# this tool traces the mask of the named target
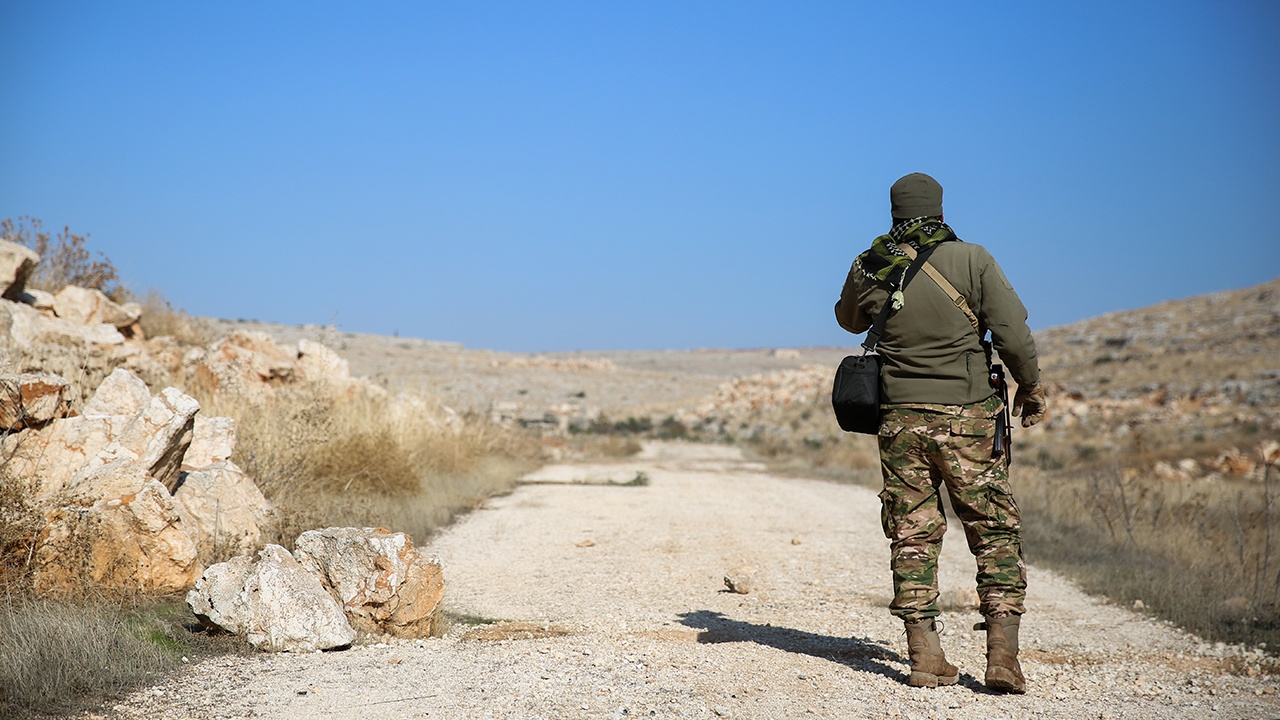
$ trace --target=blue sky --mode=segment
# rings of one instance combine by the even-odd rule
[[[7,0],[0,5],[0,217],[30,215],[90,236],[138,292],[156,290],[195,315],[337,325],[340,329],[459,341],[473,347],[520,351],[853,345],[831,313],[852,258],[888,225],[888,186],[907,172],[926,171],[944,184],[946,218],[962,238],[990,248],[1025,301],[1033,329],[1190,295],[1257,284],[1280,275],[1280,240],[1269,218],[1280,194],[1280,4],[1265,2],[990,3],[710,2],[103,3]]]

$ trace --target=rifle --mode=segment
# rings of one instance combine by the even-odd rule
[[[989,378],[990,385],[999,391],[1002,404],[1001,414],[996,419],[996,428],[992,456],[995,460],[1003,457],[1007,468],[1011,464],[1012,446],[1010,412],[1006,379],[1003,366],[999,364],[993,364],[990,369]]]

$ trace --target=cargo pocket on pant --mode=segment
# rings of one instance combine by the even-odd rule
[[[887,489],[882,491],[878,494],[881,501],[881,516],[882,528],[886,538],[891,540],[895,538],[897,527],[896,517],[893,511],[893,507],[895,500],[892,494]]]
[[[981,466],[992,462],[996,419],[953,417],[950,421],[950,438],[952,449],[960,459],[975,466]]]
[[[1011,531],[1016,531],[1020,529],[1020,511],[1007,480],[990,482],[985,485],[986,498],[988,503],[987,514],[993,525]]]

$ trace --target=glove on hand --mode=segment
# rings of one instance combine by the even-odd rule
[[[1033,426],[1043,420],[1047,412],[1047,403],[1042,384],[1018,386],[1011,410],[1013,415],[1022,417],[1021,424],[1024,428]]]

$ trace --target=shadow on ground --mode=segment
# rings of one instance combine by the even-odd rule
[[[751,642],[789,652],[808,655],[839,663],[857,670],[878,674],[905,683],[906,673],[887,663],[906,663],[902,657],[883,643],[860,637],[832,637],[784,627],[756,624],[732,619],[717,611],[701,610],[680,614],[680,622],[689,627],[701,630],[696,640],[701,643]]]
[[[756,624],[732,619],[717,611],[701,610],[679,614],[681,624],[701,631],[696,638],[699,643],[751,642],[788,652],[813,656],[841,664],[859,671],[877,674],[901,683],[907,681],[906,659],[882,642],[862,637],[832,637],[784,627]],[[961,673],[959,685],[984,694],[988,692],[980,680],[966,673]]]

